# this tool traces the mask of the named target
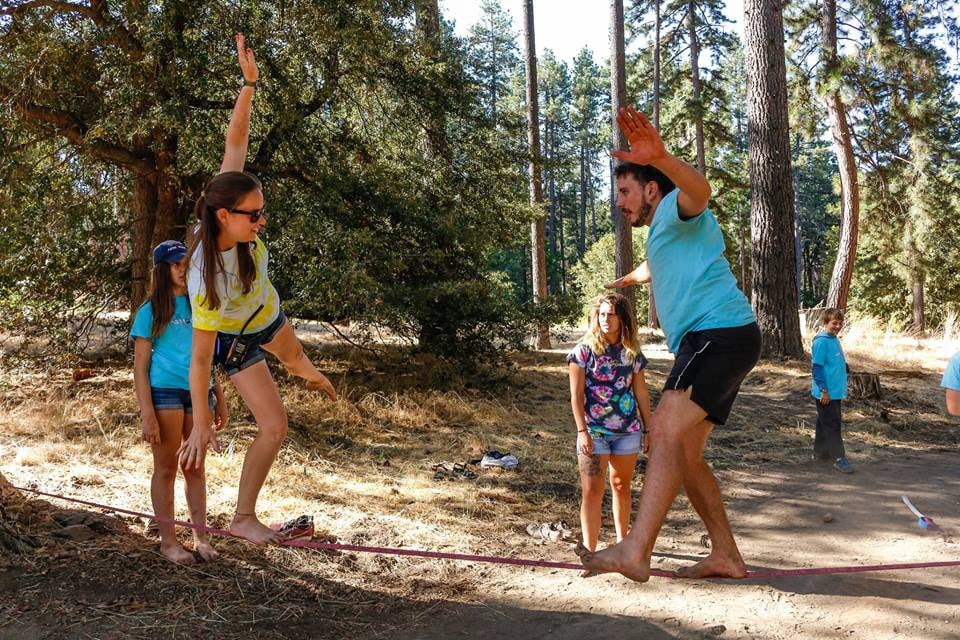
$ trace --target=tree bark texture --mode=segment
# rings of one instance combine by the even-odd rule
[[[830,86],[824,98],[826,103],[834,153],[837,160],[841,186],[841,226],[838,250],[830,281],[826,306],[844,309],[847,305],[858,243],[859,227],[859,191],[852,139],[845,106],[841,100],[839,90],[834,86]],[[838,65],[836,0],[823,0],[822,21],[824,75],[830,80]]]
[[[688,2],[688,20],[689,42],[691,61],[691,73],[693,108],[695,132],[695,139],[697,162],[697,169],[706,176],[705,150],[704,145],[704,133],[703,110],[701,101],[702,91],[702,83],[699,72],[699,66],[700,44],[696,28],[697,24],[697,2]]]
[[[661,0],[654,0],[654,31],[653,54],[653,125],[659,132],[661,100],[660,92],[661,70]],[[648,297],[648,304],[647,325],[651,328],[659,328],[659,323],[653,289],[649,286]]]
[[[791,171],[782,3],[774,0],[747,0],[745,7],[748,131],[751,190],[752,273],[753,305],[764,337],[763,356],[768,357],[800,357],[803,353],[800,331],[795,280],[794,217],[794,201]]]
[[[531,223],[531,256],[534,298],[537,303],[543,302],[548,296],[547,283],[545,241],[545,222],[543,212],[543,198],[541,178],[541,166],[539,120],[539,109],[533,4],[533,0],[524,0],[524,13],[526,56],[526,92],[528,123],[528,145],[531,156],[530,165],[530,194],[531,202],[539,213],[535,221]],[[538,325],[535,340],[536,349],[550,348],[549,325],[542,323]]]
[[[628,143],[615,119],[621,107],[627,107],[626,86],[623,0],[610,0],[610,33],[611,55],[612,149],[617,150],[628,150]],[[612,173],[611,192],[612,196],[611,214],[615,238],[615,274],[618,279],[633,270],[632,227],[615,205],[616,181]],[[628,298],[631,309],[635,312],[635,299],[633,287],[618,290]],[[619,164],[619,160],[614,160],[614,166]]]

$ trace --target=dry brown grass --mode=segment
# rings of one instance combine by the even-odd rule
[[[271,522],[303,513],[314,514],[319,535],[349,543],[570,560],[567,546],[536,543],[523,531],[528,523],[561,519],[577,524],[579,493],[563,351],[516,354],[514,374],[501,385],[484,390],[430,390],[430,360],[409,358],[396,348],[378,356],[336,345],[322,349],[323,369],[332,371],[343,397],[332,404],[277,374],[290,419],[290,435],[261,494],[261,516]],[[261,550],[233,540],[217,541],[224,561],[182,570],[156,557],[156,541],[142,537],[143,524],[120,519],[117,526],[127,535],[84,546],[52,545],[50,554],[82,552],[91,566],[123,567],[115,581],[151,585],[169,594],[175,585],[185,594],[167,601],[99,603],[94,612],[102,621],[136,620],[137,634],[169,633],[174,606],[189,606],[186,616],[194,627],[223,638],[253,617],[270,618],[275,637],[283,637],[293,621],[331,618],[330,637],[372,636],[425,613],[436,599],[469,598],[479,586],[477,566],[359,554],[334,555],[280,548]],[[130,369],[122,359],[89,363],[97,376],[74,383],[71,370],[6,369],[0,373],[0,471],[12,482],[149,512],[150,451],[141,443]],[[848,448],[855,459],[896,455],[897,450],[955,447],[960,439],[943,413],[937,373],[944,346],[929,344],[907,357],[902,347],[870,346],[853,336],[845,341],[854,367],[878,369],[886,395],[881,401],[849,401],[845,414]],[[808,362],[762,363],[747,379],[730,424],[713,435],[708,456],[716,469],[793,464],[809,457],[815,413],[808,392]],[[210,522],[222,526],[230,520],[243,455],[256,430],[250,417],[228,385],[232,424],[222,438],[225,453],[207,457]],[[483,471],[477,480],[435,481],[430,467],[478,458],[487,449],[514,452],[522,461],[518,472]],[[661,344],[647,344],[648,378],[655,399],[671,361]],[[921,377],[884,377],[881,371],[919,364]],[[204,598],[198,579],[216,587],[219,598]],[[682,499],[678,518],[694,517]],[[284,603],[280,610],[262,605],[264,601]],[[179,516],[185,517],[183,500],[178,498]],[[39,525],[41,540],[50,531]]]

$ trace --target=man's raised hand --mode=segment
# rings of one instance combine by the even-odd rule
[[[628,139],[630,146],[630,151],[613,150],[612,155],[618,159],[636,164],[648,165],[667,155],[664,144],[660,135],[644,114],[639,112],[634,107],[620,108],[616,119],[621,129]]]

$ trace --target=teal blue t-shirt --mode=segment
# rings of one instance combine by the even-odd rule
[[[819,365],[823,367],[824,375],[828,392],[831,400],[842,400],[847,398],[847,370],[845,356],[839,338],[826,331],[822,331],[814,337],[812,347],[812,365]],[[821,388],[814,379],[812,383],[811,395],[816,399],[820,399],[822,394]]]
[[[941,387],[956,391],[960,391],[960,351],[952,356],[945,370],[941,383]]]
[[[670,352],[677,353],[681,340],[689,331],[739,327],[757,321],[747,297],[739,290],[735,278],[724,255],[725,247],[721,230],[713,213],[708,209],[690,220],[680,219],[677,203],[679,189],[674,189],[660,201],[650,227],[647,244],[647,257],[660,324],[665,334]]]
[[[150,386],[156,388],[171,388],[189,390],[189,370],[191,357],[192,335],[192,316],[188,296],[176,296],[174,300],[174,313],[171,320],[159,337],[155,338],[151,337],[151,333],[153,318],[152,305],[149,301],[142,305],[137,312],[130,332],[131,338],[143,338],[152,341],[152,349],[150,365]]]

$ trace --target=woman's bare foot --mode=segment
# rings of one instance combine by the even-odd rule
[[[196,560],[195,556],[178,543],[172,544],[161,544],[160,550],[162,555],[174,563],[186,565],[194,564]]]
[[[278,544],[282,541],[282,537],[275,531],[260,522],[255,515],[241,515],[237,514],[234,518],[229,528],[230,533],[248,540],[258,545],[273,544]]]
[[[591,552],[580,542],[576,548],[576,552],[586,569],[582,577],[590,577],[604,573],[617,572],[632,580],[639,582],[645,582],[649,580],[650,570],[649,565],[644,566],[644,562],[628,559],[625,547],[621,544],[616,544],[598,552]]]
[[[201,557],[204,561],[209,562],[216,560],[219,556],[219,554],[206,538],[194,538],[194,549]]]
[[[739,578],[744,578],[747,574],[745,565],[739,556],[735,559],[725,555],[711,553],[704,559],[692,565],[678,569],[674,572],[678,577],[697,579],[712,577]]]

